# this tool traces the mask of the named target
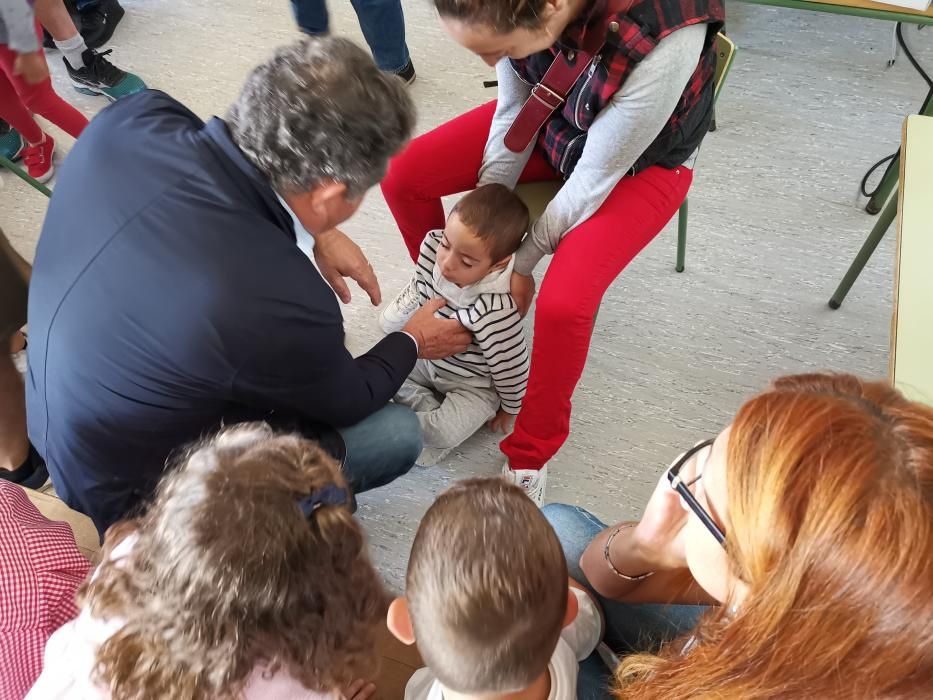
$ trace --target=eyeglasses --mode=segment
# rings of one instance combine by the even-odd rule
[[[695,495],[695,485],[702,476],[702,472],[689,481],[682,480],[680,476],[681,469],[696,455],[703,450],[713,445],[715,439],[708,439],[698,444],[686,452],[669,468],[667,475],[671,488],[676,491],[683,501],[713,535],[720,544],[724,546],[725,536],[723,532],[706,509],[700,504]]]

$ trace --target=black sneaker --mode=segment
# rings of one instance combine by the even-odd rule
[[[30,443],[29,453],[25,462],[17,470],[11,470],[0,469],[0,479],[8,481],[30,489],[37,490],[43,486],[49,478],[47,468],[44,461]]]
[[[102,95],[113,101],[125,96],[139,92],[146,89],[146,84],[136,75],[117,68],[105,58],[112,50],[100,52],[90,48],[83,52],[82,57],[85,65],[77,69],[71,66],[67,59],[63,57],[63,61],[76,91],[88,95]]]
[[[79,13],[80,19],[79,30],[88,47],[96,49],[101,47],[111,39],[118,24],[125,14],[124,10],[117,0],[102,0],[96,5]]]
[[[407,64],[401,69],[394,73],[403,80],[408,85],[415,83],[416,75],[415,70],[412,62],[410,59]]]

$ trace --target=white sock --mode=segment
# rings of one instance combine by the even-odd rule
[[[76,33],[74,37],[63,41],[54,40],[55,45],[62,53],[72,68],[79,69],[85,66],[82,56],[87,47],[83,38],[80,33]]]

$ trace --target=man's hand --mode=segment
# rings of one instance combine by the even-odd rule
[[[510,292],[518,307],[519,313],[523,318],[527,315],[535,294],[535,282],[533,277],[524,275],[513,271],[510,281]]]
[[[377,278],[371,265],[359,246],[337,228],[326,232],[315,234],[314,258],[322,275],[343,303],[350,303],[351,294],[344,277],[352,278],[368,295],[374,307],[381,303],[381,292]]]
[[[500,408],[493,419],[487,424],[488,428],[494,432],[500,432],[504,434],[510,434],[515,417],[515,416]]]
[[[402,330],[412,335],[417,341],[419,353],[418,357],[422,359],[442,359],[466,350],[472,339],[471,333],[456,319],[443,319],[435,317],[435,313],[446,305],[445,299],[433,299],[424,304],[412,317]]]
[[[40,83],[49,78],[49,71],[47,63],[42,53],[37,51],[32,53],[22,54],[18,54],[14,63],[14,74],[22,77],[26,83],[34,85]]]

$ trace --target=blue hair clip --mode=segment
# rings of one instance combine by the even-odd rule
[[[299,500],[298,505],[306,519],[311,518],[314,513],[319,507],[326,506],[339,506],[346,505],[349,500],[349,495],[346,489],[338,486],[332,483]]]

